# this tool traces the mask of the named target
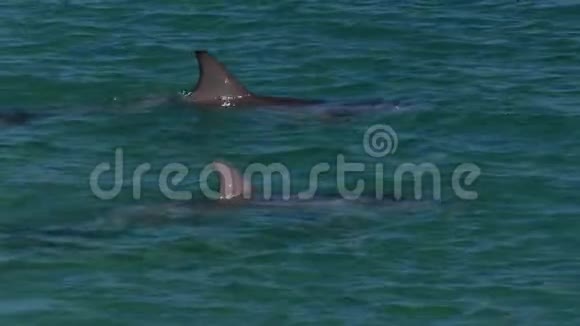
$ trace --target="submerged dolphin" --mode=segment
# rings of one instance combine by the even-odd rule
[[[5,126],[12,126],[23,125],[27,123],[36,116],[32,114],[27,112],[0,112],[0,125]]]
[[[186,102],[204,105],[219,106],[227,107],[234,106],[261,105],[310,105],[323,103],[322,101],[282,97],[260,96],[251,92],[241,83],[236,78],[224,65],[206,51],[195,51],[199,69],[199,75],[197,83],[192,91],[182,96],[182,100]]]
[[[360,213],[360,205],[370,208],[374,212],[380,212],[384,209],[404,210],[420,208],[417,201],[400,199],[389,196],[382,197],[362,196],[355,198],[348,198],[338,195],[330,195],[316,196],[312,198],[300,198],[300,195],[286,198],[279,196],[272,198],[259,198],[253,193],[250,180],[246,180],[238,170],[229,163],[222,161],[213,161],[210,167],[219,175],[219,191],[213,199],[207,197],[184,201],[174,202],[158,205],[141,205],[123,208],[115,210],[108,216],[97,220],[98,226],[118,228],[142,223],[149,224],[164,223],[171,220],[180,220],[192,218],[206,218],[212,216],[229,216],[238,209],[250,208],[284,210],[288,209],[301,211],[312,209],[316,212],[322,209],[326,213],[335,210],[346,213],[351,208],[357,209]]]

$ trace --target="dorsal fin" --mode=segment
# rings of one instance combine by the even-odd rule
[[[244,179],[238,170],[227,163],[223,161],[214,161],[212,164],[214,170],[215,170],[219,173],[220,187],[220,200],[225,200],[250,198],[251,192],[251,184]]]
[[[199,77],[196,85],[191,94],[194,100],[202,102],[207,101],[237,99],[253,95],[226,69],[224,65],[204,50],[205,51],[194,51],[198,62],[199,72]]]

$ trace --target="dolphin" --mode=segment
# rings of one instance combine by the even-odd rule
[[[206,218],[218,216],[229,216],[238,210],[250,208],[255,209],[271,209],[277,211],[291,210],[303,212],[311,209],[315,212],[322,210],[326,213],[335,210],[348,213],[349,209],[357,209],[362,206],[375,213],[380,212],[384,209],[401,211],[421,209],[420,200],[407,200],[386,194],[385,196],[372,196],[364,195],[354,198],[350,198],[338,195],[321,195],[311,196],[291,195],[286,197],[277,195],[270,198],[259,198],[253,191],[250,180],[245,179],[238,169],[229,163],[222,160],[215,160],[209,166],[213,172],[217,172],[219,181],[219,191],[212,195],[194,199],[153,205],[146,204],[115,209],[109,214],[96,220],[96,226],[116,229],[138,224],[154,225],[171,221],[187,220],[193,218]]]
[[[15,126],[22,125],[26,124],[35,117],[33,114],[26,112],[0,112],[0,125],[5,126]]]
[[[299,106],[320,104],[324,101],[316,100],[301,99],[286,97],[281,97],[263,96],[257,95],[250,91],[219,61],[205,50],[199,50],[194,52],[198,63],[199,73],[198,81],[193,89],[181,97],[182,101],[199,105],[229,107],[236,106],[252,106],[261,105],[270,106],[274,105],[295,106]]]

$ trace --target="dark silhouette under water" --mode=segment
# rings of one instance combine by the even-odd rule
[[[15,126],[22,125],[26,124],[32,120],[35,116],[34,114],[27,112],[20,112],[14,111],[16,112],[0,112],[0,125],[7,126]]]

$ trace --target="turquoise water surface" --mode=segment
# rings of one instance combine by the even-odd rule
[[[580,325],[580,204],[580,105],[580,6],[574,1],[294,1],[212,1],[5,0],[0,3],[0,115],[4,117],[0,132],[0,319],[2,325],[110,324],[115,325],[323,324],[372,325],[440,324],[515,325]],[[367,192],[375,189],[374,166],[383,163],[385,193],[394,192],[396,168],[406,163],[429,163],[441,173],[441,200],[436,199],[426,176],[423,199],[412,200],[413,184],[403,190],[408,200],[367,205],[340,201],[321,201],[320,205],[234,206],[196,205],[201,197],[200,171],[215,159],[225,159],[241,169],[252,163],[282,163],[291,171],[293,192],[306,190],[312,166],[325,161],[335,170],[339,154],[349,162],[364,163],[367,169],[346,179],[350,190],[362,178]],[[334,110],[349,102],[401,101],[397,110],[370,103],[350,108],[362,114],[346,118],[334,117],[309,108],[210,110],[167,103],[158,100],[192,87],[198,76],[193,50],[206,49],[225,63],[250,89],[262,94],[329,99],[323,110]],[[124,186],[117,197],[102,201],[90,188],[90,173],[102,162],[114,163],[116,148],[124,151]],[[192,191],[191,206],[169,200],[160,189],[159,176],[169,163],[181,163],[191,171],[175,189]],[[365,131],[375,125],[392,127],[398,147],[375,159],[363,147]],[[476,181],[462,186],[478,195],[476,200],[463,200],[452,187],[454,170],[465,162],[480,168]],[[320,197],[334,196],[341,179],[332,171],[320,179]],[[146,162],[152,169],[143,176],[140,200],[133,195],[132,172]],[[103,175],[100,186],[107,189],[113,186],[111,173]],[[25,111],[25,121],[6,118]]]

